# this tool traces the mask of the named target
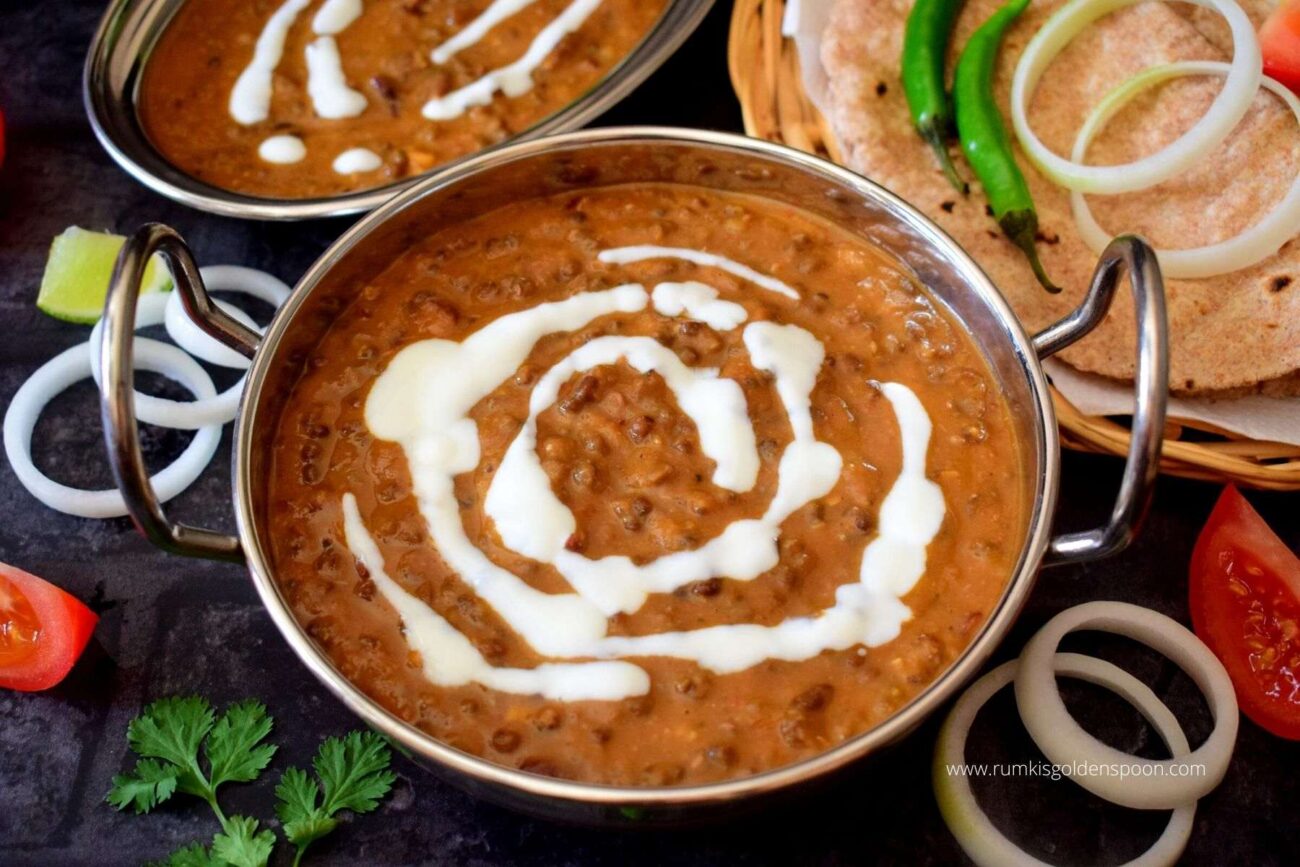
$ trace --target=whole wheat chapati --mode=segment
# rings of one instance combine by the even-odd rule
[[[829,78],[828,112],[850,166],[910,201],[952,235],[981,264],[1031,330],[1039,329],[1067,314],[1083,296],[1097,257],[1075,233],[1068,192],[1040,175],[1016,149],[1036,203],[1043,237],[1038,246],[1048,273],[1066,289],[1055,297],[1040,289],[1021,253],[999,232],[977,183],[964,199],[947,184],[927,146],[914,133],[900,82],[899,60],[905,22],[913,0],[836,0],[822,43],[822,61]],[[1276,255],[1255,266],[1206,280],[1166,280],[1172,349],[1171,390],[1182,394],[1300,393],[1300,243],[1293,239]],[[1101,225],[1113,233],[1138,232],[1158,247],[1192,247],[1223,240],[1252,224],[1284,195],[1300,169],[1300,132],[1288,108],[1261,90],[1245,119],[1217,151],[1187,172],[1148,190],[1116,196],[1092,196],[1088,199]],[[1121,10],[1088,27],[1049,67],[1030,106],[1029,121],[1045,144],[1059,154],[1069,155],[1075,134],[1089,111],[1110,89],[1147,66],[1180,60],[1230,58],[1231,36],[1213,12],[1151,1]],[[1089,151],[1089,164],[1119,164],[1153,152],[1176,138],[1202,116],[1221,86],[1222,78],[1186,78],[1138,97],[1111,122]],[[1134,330],[1131,300],[1123,296],[1097,331],[1062,355],[1076,367],[1117,379],[1133,378]],[[1006,118],[1013,69],[1026,43],[1064,0],[1036,0],[1006,35],[994,86]],[[975,28],[1001,4],[999,0],[967,0],[953,40],[954,55]],[[1270,7],[1261,0],[1243,4],[1257,25]]]

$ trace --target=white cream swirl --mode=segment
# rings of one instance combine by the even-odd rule
[[[490,30],[507,19],[533,4],[537,0],[494,0],[486,9],[455,34],[433,50],[430,56],[433,62],[440,65],[445,64],[456,54],[480,41]]]
[[[652,297],[636,283],[607,290],[585,293],[500,317],[461,341],[424,340],[402,349],[376,381],[364,411],[375,437],[400,443],[407,457],[418,505],[440,556],[536,651],[556,661],[532,670],[492,668],[451,625],[384,575],[382,560],[350,498],[345,503],[348,544],[377,579],[376,586],[404,620],[408,639],[421,655],[427,676],[436,683],[476,682],[503,691],[539,694],[557,700],[637,696],[649,687],[644,671],[619,657],[665,656],[691,660],[720,673],[740,671],[766,659],[799,660],[857,644],[877,645],[891,640],[911,614],[902,600],[925,572],[926,549],[944,521],[943,492],[925,476],[931,421],[914,393],[899,382],[880,385],[896,417],[902,444],[902,469],[882,505],[878,534],[864,550],[858,581],[838,588],[835,605],[814,616],[790,618],[773,626],[735,624],[633,637],[606,635],[608,615],[637,610],[649,596],[714,576],[749,581],[778,565],[780,524],[797,510],[830,492],[841,474],[839,451],[816,438],[810,399],[825,357],[821,343],[803,328],[766,321],[746,324],[741,337],[755,368],[770,372],[794,434],[779,459],[777,489],[761,517],[734,521],[721,534],[693,550],[674,552],[642,565],[617,555],[592,560],[564,544],[577,528],[574,516],[555,495],[536,455],[536,419],[574,374],[622,360],[641,372],[658,371],[699,429],[702,451],[715,461],[714,482],[743,491],[756,483],[758,460],[743,391],[712,369],[692,369],[650,337],[597,336],[554,365],[533,388],[527,418],[496,471],[483,506],[504,543],[519,554],[555,567],[576,592],[544,594],[489,559],[468,539],[454,492],[454,478],[479,464],[478,431],[469,411],[521,365],[542,336],[581,328],[603,316],[645,310]],[[695,315],[722,330],[739,327],[746,317],[743,305],[719,300],[716,288],[696,283],[662,283],[653,291],[654,308],[664,315]],[[667,255],[735,273],[769,291],[799,296],[795,289],[733,261],[692,249],[640,247],[604,251],[601,260],[614,263]]]
[[[477,683],[504,692],[542,695],[564,701],[616,699],[647,693],[650,679],[641,668],[623,662],[546,663],[530,669],[504,668],[491,666],[468,639],[425,603],[407,592],[387,575],[380,550],[365,528],[353,494],[344,494],[343,505],[346,544],[367,570],[376,587],[397,612],[405,626],[408,642],[419,655],[423,672],[428,680],[443,687]]]
[[[559,15],[542,29],[530,44],[522,57],[507,65],[488,72],[476,80],[444,96],[436,97],[426,102],[422,110],[423,116],[431,120],[447,120],[457,118],[470,108],[489,104],[498,91],[509,97],[518,97],[530,91],[534,87],[533,74],[554,50],[565,36],[579,29],[600,4],[602,0],[574,0]]]
[[[259,147],[259,155],[264,161],[277,164],[290,164],[298,162],[306,157],[306,149],[304,143],[299,137],[285,134],[271,136],[262,141]]]
[[[366,148],[352,148],[339,154],[332,163],[333,170],[339,174],[349,174],[373,171],[382,166],[383,162],[379,155]]]
[[[567,35],[578,30],[597,9],[602,0],[573,0],[534,37],[521,57],[447,94],[428,100],[421,111],[429,120],[451,120],[473,107],[489,104],[498,92],[508,97],[522,96],[534,87],[533,74]],[[317,117],[334,120],[361,116],[369,105],[366,95],[348,84],[336,38],[364,13],[363,0],[325,0],[311,19],[315,39],[306,45],[307,91]],[[242,125],[252,125],[269,119],[275,70],[281,62],[287,38],[300,13],[310,5],[312,0],[286,0],[267,20],[257,38],[254,53],[233,87],[227,104],[230,116]],[[443,65],[460,51],[479,42],[489,31],[532,4],[536,0],[495,0],[486,9],[432,52],[433,62]],[[287,152],[282,146],[258,151],[265,161],[280,164],[298,161],[278,158]]]
[[[310,4],[310,0],[288,0],[269,17],[256,42],[253,58],[237,79],[230,96],[229,113],[239,124],[250,125],[263,121],[268,117],[273,87],[273,74],[281,60],[287,35],[298,15]]]
[[[312,26],[315,33],[322,35],[335,35],[340,33],[352,24],[363,12],[363,0],[325,0],[314,16]]]
[[[308,70],[307,88],[317,116],[327,119],[337,119],[357,116],[364,111],[368,103],[365,96],[348,85],[342,66],[337,44],[333,36],[321,35],[305,48],[305,58]]]

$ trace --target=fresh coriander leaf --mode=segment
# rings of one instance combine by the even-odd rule
[[[334,816],[339,810],[348,809],[359,814],[372,811],[389,791],[397,775],[388,769],[392,754],[383,738],[372,732],[353,732],[342,738],[328,738],[321,745],[313,763],[320,781],[320,786],[301,769],[291,767],[285,771],[276,789],[278,802],[276,808],[286,838],[298,848],[293,862],[296,866],[308,844],[334,830],[338,823]]]
[[[338,821],[328,816],[317,806],[318,786],[305,771],[298,768],[289,768],[285,772],[275,790],[277,798],[276,812],[282,824],[285,837],[296,846],[302,847],[334,830]]]
[[[200,697],[174,697],[153,702],[128,726],[128,741],[135,752],[147,758],[137,764],[136,774],[114,777],[114,786],[106,799],[120,810],[130,805],[142,813],[179,791],[201,797],[210,807],[229,836],[231,827],[217,800],[217,788],[227,782],[251,782],[265,769],[277,747],[262,742],[271,730],[273,722],[262,704],[249,700],[232,705],[217,719],[210,704]],[[250,838],[274,841],[274,833],[265,831]],[[200,747],[207,759],[207,774],[199,759]]]
[[[317,809],[316,804],[319,792],[316,782],[302,769],[292,766],[284,772],[274,791],[277,797],[276,812],[281,821],[286,824],[311,814]]]
[[[131,722],[128,728],[128,740],[133,750],[141,756],[162,759],[175,765],[178,769],[177,788],[181,791],[206,797],[210,794],[210,789],[197,764],[199,745],[214,725],[213,713],[208,701],[197,697],[175,697],[158,700],[146,707],[143,713]]]
[[[150,759],[142,759],[137,762],[133,774],[121,775],[113,777],[113,786],[106,796],[106,801],[119,811],[131,806],[136,814],[146,813],[169,798],[176,789],[179,770],[175,765]]]
[[[147,867],[225,867],[222,861],[214,859],[203,845],[197,842],[173,852],[165,860],[148,863]]]
[[[300,849],[304,849],[309,844],[333,831],[338,825],[338,819],[324,816],[318,813],[313,813],[309,817],[284,824],[283,829],[286,839]]]
[[[311,842],[327,834],[336,827],[337,821],[325,814],[317,804],[319,790],[316,782],[305,772],[298,768],[288,768],[276,788],[277,799],[276,812],[281,821],[286,838],[301,849]]]
[[[178,765],[185,765],[196,756],[202,739],[212,729],[214,722],[213,710],[205,699],[191,696],[160,699],[147,706],[141,715],[131,722],[128,729],[128,740],[135,751],[144,756],[163,759]]]
[[[208,735],[204,748],[210,767],[210,782],[213,789],[225,782],[248,782],[254,780],[269,763],[276,750],[275,745],[259,743],[271,732],[272,721],[264,705],[251,699],[230,706],[215,724]]]
[[[275,834],[269,830],[258,830],[259,822],[251,817],[239,816],[232,816],[225,825],[225,832],[214,836],[212,846],[212,856],[235,867],[266,867],[275,844]]]
[[[358,813],[371,812],[388,792],[397,775],[388,769],[391,754],[383,738],[374,732],[360,732],[354,731],[342,738],[328,738],[321,745],[313,762],[324,791],[323,811],[331,816],[342,808]]]

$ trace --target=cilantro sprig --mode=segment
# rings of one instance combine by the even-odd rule
[[[358,814],[372,812],[391,788],[396,776],[388,767],[391,757],[385,741],[374,732],[353,732],[343,738],[329,737],[321,745],[313,763],[320,785],[301,769],[293,767],[286,770],[276,788],[276,811],[288,841],[297,847],[293,863],[297,865],[308,845],[333,830],[337,825],[336,813],[346,809]]]
[[[120,810],[130,806],[137,814],[147,812],[170,798],[177,791],[196,796],[208,803],[225,829],[227,821],[216,799],[217,788],[228,782],[252,782],[268,764],[276,751],[275,745],[262,743],[271,731],[273,722],[262,704],[251,700],[234,704],[217,720],[208,701],[197,697],[176,697],[156,701],[128,725],[128,741],[133,751],[142,757],[132,774],[116,776],[106,800]],[[207,765],[206,772],[200,759],[200,746]]]
[[[197,697],[173,697],[154,702],[128,725],[128,743],[139,757],[132,772],[115,776],[105,800],[118,810],[148,813],[178,792],[198,797],[209,805],[222,828],[207,847],[197,841],[174,852],[158,865],[173,867],[266,867],[277,843],[275,832],[249,816],[226,815],[218,802],[218,789],[228,783],[254,782],[268,766],[278,747],[266,742],[274,723],[263,704],[249,699],[232,705],[218,718],[207,701]],[[352,732],[342,738],[332,737],[323,741],[312,763],[319,783],[300,768],[287,768],[276,787],[277,811],[285,837],[296,849],[293,862],[297,866],[309,844],[334,830],[338,823],[337,814],[346,809],[358,814],[374,811],[397,777],[388,767],[392,756],[384,739],[373,732]]]

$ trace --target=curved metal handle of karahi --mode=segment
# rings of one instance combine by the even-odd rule
[[[137,301],[146,265],[154,253],[158,253],[168,266],[188,316],[206,333],[251,359],[262,337],[220,309],[205,288],[192,254],[180,235],[168,226],[154,223],[144,225],[124,243],[115,264],[106,299],[103,317],[101,415],[110,465],[132,519],[138,530],[155,545],[171,553],[243,563],[244,555],[238,537],[170,521],[166,515],[150,481],[140,447],[134,401],[134,366],[133,339]]]
[[[1135,303],[1137,343],[1137,359],[1134,384],[1135,401],[1129,449],[1119,490],[1107,524],[1095,529],[1057,535],[1050,542],[1043,566],[1088,562],[1122,551],[1131,542],[1150,509],[1162,446],[1168,390],[1168,331],[1163,280],[1155,253],[1145,241],[1131,234],[1115,237],[1101,254],[1086,298],[1073,313],[1034,336],[1033,343],[1040,359],[1047,358],[1085,336],[1101,323],[1114,298],[1119,281],[1127,273]]]

